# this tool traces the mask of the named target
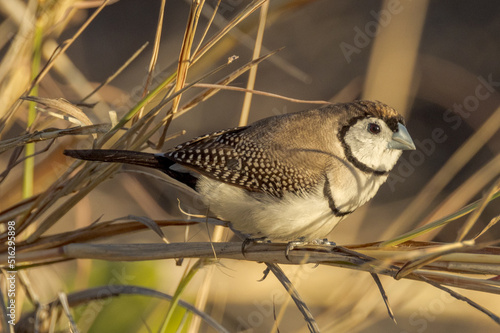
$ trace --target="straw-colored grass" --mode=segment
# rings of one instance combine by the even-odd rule
[[[493,230],[500,217],[496,216],[485,226],[478,223],[486,208],[499,206],[498,156],[474,174],[458,191],[480,191],[478,184],[489,184],[481,199],[470,203],[473,194],[467,193],[466,200],[455,192],[416,228],[413,220],[429,214],[428,206],[463,167],[498,131],[500,110],[498,106],[472,136],[458,149],[399,216],[388,214],[401,231],[396,234],[387,232],[381,241],[367,244],[341,245],[302,245],[288,251],[286,243],[249,243],[242,249],[242,243],[227,241],[227,223],[184,214],[185,219],[172,218],[154,204],[147,207],[166,215],[163,219],[133,215],[125,204],[121,218],[92,220],[84,213],[70,226],[64,224],[75,210],[88,210],[88,195],[107,180],[124,172],[120,165],[66,160],[61,151],[69,146],[157,151],[185,132],[172,133],[171,124],[223,90],[245,95],[239,125],[247,124],[252,97],[258,95],[300,103],[325,104],[324,100],[307,100],[253,89],[259,76],[258,65],[271,60],[282,70],[289,70],[291,76],[308,82],[308,76],[282,58],[278,51],[268,51],[263,44],[267,19],[290,7],[257,0],[237,10],[230,20],[218,13],[223,3],[217,1],[214,8],[204,1],[192,1],[177,59],[172,59],[170,69],[155,77],[161,53],[162,33],[170,27],[163,14],[170,4],[162,0],[152,51],[143,46],[109,73],[109,78],[99,84],[90,84],[65,53],[103,10],[113,10],[112,1],[86,2],[73,1],[47,2],[0,0],[2,9],[11,1],[10,14],[15,33],[0,64],[0,150],[2,157],[0,224],[0,264],[4,271],[1,293],[4,301],[11,297],[5,287],[9,271],[16,270],[16,323],[26,329],[52,332],[69,328],[74,332],[91,328],[105,310],[99,308],[90,322],[85,324],[81,309],[124,295],[140,295],[150,301],[154,298],[167,300],[168,304],[148,307],[148,316],[134,318],[140,327],[163,332],[202,331],[209,326],[220,332],[232,331],[221,323],[233,310],[221,300],[228,299],[224,290],[214,290],[219,271],[232,275],[225,265],[229,261],[264,263],[266,282],[276,278],[295,303],[294,314],[289,315],[287,305],[279,309],[272,299],[272,331],[276,332],[300,311],[303,317],[301,330],[317,331],[324,330],[355,331],[390,316],[395,322],[406,298],[402,295],[394,303],[384,287],[387,283],[383,276],[393,277],[399,287],[406,281],[419,281],[411,288],[431,287],[448,294],[500,324],[500,315],[461,291],[478,291],[492,297],[500,293],[500,249]],[[411,107],[417,52],[426,8],[423,4],[410,23],[402,16],[396,26],[387,26],[377,43],[367,79],[370,96],[374,98],[389,92],[377,93],[377,66],[389,64],[383,50],[399,44],[397,38],[409,38],[393,32],[408,23],[415,24],[407,52],[412,54],[397,65],[407,69],[399,77],[396,70],[390,79],[405,82],[395,99],[402,108]],[[375,293],[361,297],[345,297],[355,285],[365,285],[366,279],[340,281],[338,287],[315,285],[318,290],[336,289],[331,292],[336,298],[321,310],[302,295],[299,284],[307,280],[288,275],[280,265],[338,267],[348,274],[352,271],[366,272]],[[149,52],[150,59],[140,98],[115,121],[113,112],[102,92],[142,54]],[[150,287],[124,284],[95,286],[90,280],[103,278],[93,267],[97,261],[152,264],[162,282]],[[61,268],[60,263],[77,261],[76,272],[67,269],[62,278],[65,282],[49,301],[40,296],[46,292],[31,274],[48,274]],[[230,35],[243,36],[242,44],[249,45],[245,29],[257,32],[252,54],[246,62],[233,55],[228,59],[220,56]],[[97,7],[79,26],[71,37],[59,43],[55,42],[85,4]],[[447,243],[431,241],[437,230],[462,222],[456,241]],[[336,98],[361,95],[362,80],[357,77]],[[63,87],[53,78],[56,73],[71,82],[72,78],[83,78],[82,85]],[[13,332],[14,326],[9,324],[8,309],[2,302],[1,330]],[[186,291],[202,273],[205,281],[192,296]],[[149,177],[165,180],[165,186],[183,192],[162,176],[140,171]],[[109,327],[114,327],[127,317],[105,318]],[[166,259],[181,266],[171,270],[161,270]],[[63,92],[68,89],[82,100],[67,101]],[[129,191],[136,201],[144,200],[142,189]],[[249,75],[246,88],[230,84]],[[141,231],[154,231],[146,244]],[[46,171],[38,179],[36,173],[56,168],[57,174]],[[182,211],[186,202],[171,203]],[[248,300],[247,312],[252,313],[252,303]],[[298,11],[304,3],[294,0]],[[401,294],[407,292],[409,287],[400,287]],[[162,292],[164,284],[171,293]],[[322,300],[332,300],[324,293]],[[107,212],[102,207],[99,216]],[[73,289],[83,284],[83,290]]]

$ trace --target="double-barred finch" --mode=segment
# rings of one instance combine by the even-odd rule
[[[260,120],[251,125],[205,135],[184,143],[165,153],[155,154],[115,150],[67,150],[64,154],[80,159],[107,162],[127,163],[160,169],[171,177],[195,189],[213,214],[218,218],[229,222],[237,233],[246,237],[257,238],[263,237],[276,241],[314,240],[323,238],[344,218],[372,198],[387,178],[389,172],[395,165],[403,150],[414,150],[415,146],[404,124],[404,119],[392,108],[380,102],[357,101],[352,103],[336,104],[291,114],[275,116]]]

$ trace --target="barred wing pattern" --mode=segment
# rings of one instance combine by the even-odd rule
[[[280,198],[287,192],[298,193],[307,192],[317,183],[318,177],[314,177],[307,169],[298,169],[270,156],[265,147],[251,139],[246,133],[247,127],[241,127],[217,132],[199,137],[178,146],[171,151],[166,153],[165,156],[175,162],[192,169],[208,177],[212,178],[257,192],[263,192]]]

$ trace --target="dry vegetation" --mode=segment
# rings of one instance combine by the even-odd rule
[[[65,158],[61,152],[68,147],[85,147],[159,151],[185,132],[171,130],[177,118],[203,104],[222,90],[236,90],[245,95],[239,125],[246,124],[253,94],[285,99],[275,94],[253,90],[259,64],[271,61],[300,77],[301,72],[280,57],[280,52],[261,47],[267,20],[286,10],[299,11],[308,6],[298,0],[273,6],[262,0],[238,8],[226,22],[221,18],[219,2],[192,1],[177,59],[169,59],[173,65],[160,72],[157,67],[163,31],[170,29],[162,15],[169,4],[159,0],[157,32],[150,45],[140,49],[117,69],[110,69],[109,79],[99,84],[89,82],[65,53],[103,9],[113,11],[112,1],[37,1],[0,0],[0,7],[7,18],[0,26],[2,56],[0,66],[1,203],[0,214],[3,313],[0,324],[4,332],[15,328],[8,324],[8,257],[10,221],[15,221],[16,330],[37,331],[160,331],[164,332],[227,331],[253,327],[260,332],[264,316],[270,331],[326,331],[347,332],[360,331],[392,316],[400,322],[400,313],[413,313],[404,307],[426,292],[443,307],[428,316],[421,314],[414,320],[425,320],[426,329],[462,300],[468,312],[482,313],[480,323],[491,329],[499,324],[500,252],[495,225],[500,216],[493,217],[489,223],[481,224],[485,209],[499,206],[500,187],[498,154],[474,172],[445,199],[440,193],[484,145],[490,144],[500,125],[499,93],[493,91],[489,103],[495,106],[475,131],[408,203],[399,217],[391,209],[380,215],[394,226],[378,237],[381,242],[343,246],[299,246],[285,256],[285,244],[249,244],[243,256],[240,242],[230,242],[225,224],[186,214],[171,215],[158,207],[147,186],[126,175],[140,172],[112,164],[86,163]],[[349,100],[357,96],[385,100],[409,116],[415,81],[415,66],[444,67],[427,57],[417,65],[419,40],[426,13],[426,5],[416,5],[396,16],[375,39],[363,90],[357,77],[329,101]],[[131,107],[116,116],[111,99],[113,80],[142,54],[147,53],[150,60],[147,77],[138,81],[141,92]],[[122,217],[108,219],[106,212],[114,203],[93,207],[88,198],[98,186],[115,175],[114,181],[128,181],[127,195],[147,212],[144,216],[133,215],[126,204],[118,207]],[[245,20],[254,53],[249,61],[223,56],[232,50],[227,34],[244,34],[238,27]],[[266,273],[273,272],[256,289],[276,290],[278,280],[292,297],[269,296],[245,286],[249,278],[256,280],[264,265],[234,265],[234,261],[268,263]],[[433,242],[437,230],[457,222],[462,223],[455,241]],[[229,289],[220,281],[228,278],[240,286],[240,313],[230,308]],[[175,194],[168,199],[177,212],[195,201],[186,194],[177,204]],[[386,50],[404,42],[405,55],[395,56]],[[377,68],[390,72],[385,83],[380,85]],[[443,202],[426,218],[422,218],[437,198]],[[135,280],[113,278],[122,268]],[[295,103],[323,104],[328,102],[287,99]],[[120,297],[112,303],[105,299],[134,294],[133,301]],[[246,89],[231,84],[246,77]],[[141,177],[158,180],[159,175],[142,172]],[[405,23],[411,25],[404,36],[397,33]],[[163,179],[159,185],[183,192]],[[420,93],[429,97],[432,86]],[[134,301],[140,309],[135,312],[130,310]],[[422,322],[415,321],[414,329],[422,328]],[[479,201],[472,199],[485,188]],[[143,266],[127,266],[126,260]],[[91,15],[81,18],[94,5]],[[203,19],[202,9],[211,13]],[[239,270],[250,276],[241,278]],[[288,265],[283,273],[279,265]],[[297,307],[287,305],[292,299]]]

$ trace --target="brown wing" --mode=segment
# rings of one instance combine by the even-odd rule
[[[247,126],[234,129],[216,132],[208,135],[202,136],[178,146],[173,150],[165,154],[166,157],[186,167],[194,170],[208,177],[245,188],[251,191],[262,192],[280,197],[286,192],[302,193],[311,189],[317,182],[317,178],[307,170],[300,170],[272,156],[269,152],[269,148],[253,140],[252,135],[247,135]]]

